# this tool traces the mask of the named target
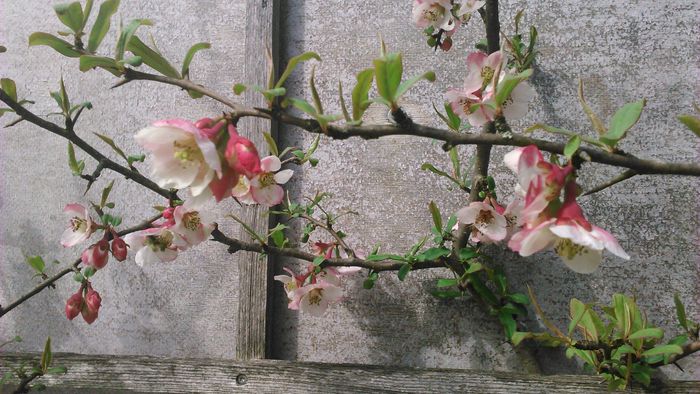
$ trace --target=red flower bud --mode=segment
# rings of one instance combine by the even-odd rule
[[[113,255],[117,261],[124,261],[127,257],[127,248],[128,246],[123,239],[117,236],[112,241],[111,246],[111,250]]]
[[[248,178],[252,178],[261,172],[260,159],[256,148],[252,141],[244,137],[239,136],[234,126],[229,124],[228,129],[230,138],[225,151],[225,157],[231,169],[238,174],[245,174]]]
[[[211,140],[215,140],[217,135],[225,124],[225,121],[221,121],[215,124],[213,119],[209,118],[203,118],[194,123],[196,127]]]
[[[81,311],[83,302],[82,293],[82,289],[76,293],[70,296],[66,302],[65,309],[66,316],[69,320],[73,320]]]
[[[95,269],[99,269],[103,268],[107,264],[109,256],[109,252],[110,246],[108,241],[103,238],[95,244],[88,248],[84,250],[81,256],[81,260],[85,265],[94,267]]]
[[[452,46],[453,42],[451,38],[449,37],[445,37],[443,41],[439,45],[442,50],[445,51],[445,52],[450,50]]]
[[[88,285],[88,290],[85,297],[85,302],[81,311],[83,318],[88,324],[92,324],[96,320],[98,316],[99,309],[101,305],[101,298],[98,292],[94,291],[91,286]]]

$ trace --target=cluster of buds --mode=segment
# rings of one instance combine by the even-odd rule
[[[66,302],[65,309],[66,317],[70,320],[72,320],[80,314],[88,324],[92,324],[97,319],[102,300],[98,292],[94,290],[89,282],[85,281],[85,282],[76,293],[70,296]]]
[[[467,67],[467,75],[462,88],[451,88],[446,93],[446,98],[454,112],[461,117],[466,118],[472,126],[477,127],[494,120],[496,115],[495,94],[495,87],[505,77],[507,72],[514,72],[514,70],[506,71],[505,57],[500,50],[488,55],[482,52],[473,52],[469,54],[466,61]],[[525,116],[527,112],[529,103],[535,95],[534,90],[527,82],[520,82],[513,90],[501,109],[504,117],[509,120],[516,120]]]
[[[224,119],[218,121],[208,118],[203,118],[194,123],[180,119],[165,120],[156,122],[150,127],[140,130],[135,136],[137,143],[152,153],[153,161],[152,176],[160,187],[181,189],[188,188],[196,204],[200,204],[213,196],[217,202],[229,197],[234,197],[245,203],[272,206],[281,202],[284,192],[279,185],[287,182],[292,176],[292,170],[279,171],[282,163],[275,155],[260,159],[258,151],[252,141],[239,135],[235,126]]]
[[[485,5],[485,1],[469,0],[460,1],[446,0],[415,0],[413,6],[412,12],[413,20],[417,27],[424,29],[424,33],[428,36],[428,45],[432,48],[439,48],[447,52],[452,46],[452,37],[457,30],[462,24],[466,24],[471,18],[472,14],[481,8]]]
[[[81,255],[82,264],[92,267],[96,270],[102,269],[107,265],[110,253],[113,257],[119,261],[124,261],[127,256],[127,243],[110,227],[104,231],[104,237],[84,250]],[[65,247],[71,247],[88,239],[97,230],[104,227],[95,224],[89,214],[87,208],[78,203],[68,204],[63,211],[70,216],[69,225],[62,235],[61,244]]]
[[[574,167],[570,162],[563,167],[545,160],[537,147],[533,145],[513,150],[505,156],[505,164],[517,174],[516,197],[506,208],[502,207],[490,196],[481,202],[474,202],[457,212],[457,216],[460,223],[471,227],[471,241],[488,243],[506,241],[509,248],[523,256],[529,256],[537,252],[553,248],[569,268],[578,273],[590,273],[596,270],[602,259],[602,251],[605,249],[622,258],[629,259],[613,235],[587,221],[576,199],[580,192],[576,179]]]

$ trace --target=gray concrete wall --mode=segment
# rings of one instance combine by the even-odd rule
[[[104,300],[99,319],[90,327],[79,317],[71,322],[63,314],[64,302],[79,286],[68,277],[58,282],[56,290],[45,291],[0,319],[0,338],[22,335],[24,342],[12,349],[40,351],[47,336],[52,336],[55,350],[85,353],[233,357],[235,342],[237,295],[237,268],[221,245],[204,244],[185,253],[172,263],[140,267],[131,259],[121,263],[113,261],[94,277],[93,284]],[[7,304],[38,283],[24,262],[23,255],[42,255],[48,262],[55,258],[67,264],[78,256],[82,250],[79,246],[66,250],[58,243],[66,222],[62,209],[66,203],[98,201],[102,187],[112,178],[116,179],[112,196],[127,227],[155,214],[150,206],[163,204],[163,199],[133,183],[107,172],[84,198],[85,181],[71,176],[67,166],[66,141],[28,124],[22,123],[0,133],[0,215],[3,219],[0,231],[0,304]],[[34,31],[55,32],[63,27],[53,13],[52,5],[62,1],[35,1],[8,0],[0,3],[0,40],[9,50],[0,56],[2,75],[16,80],[20,96],[37,101],[30,109],[43,115],[56,111],[56,105],[48,91],[57,89],[61,74],[73,102],[91,101],[95,109],[83,113],[77,129],[78,133],[115,159],[120,160],[92,132],[110,135],[126,152],[139,153],[133,134],[157,119],[180,117],[188,119],[217,115],[224,107],[209,100],[194,101],[177,88],[149,83],[132,83],[114,90],[108,88],[117,81],[111,74],[98,71],[80,73],[76,59],[66,59],[47,47],[27,47],[27,37]],[[139,35],[146,40],[151,32],[161,51],[178,69],[190,45],[203,41],[211,42],[212,49],[198,53],[191,66],[191,77],[222,92],[229,92],[233,82],[241,81],[244,74],[245,2],[218,0],[190,2],[184,7],[174,6],[180,2],[152,2],[122,0],[120,10],[113,20],[113,26],[118,26],[119,15],[126,23],[133,18],[150,18],[156,25],[139,30]],[[111,54],[117,38],[113,29],[102,44],[102,53]],[[236,204],[227,203],[216,208],[222,216]],[[94,169],[95,162],[89,159],[86,171]],[[3,116],[3,125],[13,117]]]
[[[698,144],[675,120],[675,114],[690,111],[698,83],[698,5],[691,0],[668,3],[648,1],[546,2],[504,1],[502,7],[503,28],[510,31],[516,10],[526,9],[524,25],[535,24],[540,32],[540,55],[533,81],[538,95],[527,118],[514,124],[517,131],[539,120],[584,132],[590,128],[574,97],[577,78],[585,78],[590,103],[607,118],[622,103],[645,97],[650,101],[639,125],[634,128],[622,148],[645,157],[683,161],[696,160]],[[63,302],[76,286],[66,281],[0,320],[0,336],[23,335],[28,340],[16,349],[38,350],[44,337],[52,335],[59,350],[93,353],[231,356],[237,299],[235,266],[218,245],[203,245],[170,264],[140,269],[131,262],[112,264],[94,280],[104,299],[104,313],[93,327],[62,318]],[[361,276],[346,281],[347,300],[319,319],[288,311],[281,286],[274,287],[273,356],[286,359],[374,364],[512,370],[521,371],[524,358],[504,342],[499,325],[468,300],[438,301],[427,293],[444,271],[413,273],[401,284],[393,274],[384,274],[373,291],[363,290]],[[636,294],[651,321],[670,331],[675,327],[672,294],[678,290],[686,301],[690,315],[700,319],[697,237],[697,180],[673,177],[639,177],[581,201],[591,221],[615,234],[632,258],[629,262],[607,256],[599,272],[585,276],[568,271],[550,252],[519,260],[510,251],[497,255],[517,290],[531,282],[551,320],[565,327],[569,298],[606,302],[615,291]],[[341,220],[351,245],[366,251],[379,242],[388,250],[403,251],[429,231],[428,201],[435,200],[444,212],[455,212],[468,200],[442,180],[419,169],[427,161],[447,167],[448,160],[437,142],[406,137],[394,137],[375,141],[323,141],[318,151],[321,166],[298,173],[289,190],[298,197],[322,190],[335,194],[329,208],[361,212]],[[478,17],[456,35],[454,48],[446,54],[431,51],[410,21],[410,2],[395,0],[382,2],[295,0],[285,2],[281,29],[283,58],[314,49],[325,59],[316,71],[318,87],[329,110],[338,111],[336,86],[339,78],[349,92],[356,72],[369,66],[378,52],[377,33],[381,33],[390,49],[403,51],[406,74],[414,75],[432,68],[439,75],[436,84],[420,83],[403,102],[416,121],[437,125],[431,114],[431,101],[440,103],[446,88],[459,85],[464,76],[464,58],[474,42],[483,36]],[[39,101],[33,108],[41,113],[52,112],[53,102],[46,92],[55,88],[61,71],[74,97],[90,98],[96,108],[85,116],[80,130],[113,133],[116,141],[130,152],[138,151],[131,134],[152,120],[175,115],[191,118],[223,109],[205,99],[194,103],[173,88],[133,83],[112,92],[104,89],[114,80],[105,73],[80,74],[73,61],[65,61],[46,48],[26,49],[29,19],[33,29],[57,30],[47,0],[30,9],[19,1],[4,1],[0,9],[0,40],[11,52],[1,55],[2,73],[19,81],[20,91]],[[13,299],[33,283],[21,254],[41,254],[67,261],[75,256],[57,245],[64,223],[60,211],[65,203],[81,199],[83,182],[68,175],[64,142],[26,124],[1,133],[2,187],[0,213],[7,224],[0,232],[0,304]],[[152,31],[166,55],[180,60],[190,43],[211,40],[214,50],[195,59],[192,77],[225,93],[242,75],[244,2],[183,2],[183,9],[169,6],[170,2],[124,2],[123,19],[146,16],[157,22]],[[119,203],[127,223],[140,219],[159,198],[121,180]],[[505,148],[497,148],[493,160],[500,196],[508,196],[515,179],[499,165]],[[554,372],[579,372],[558,353],[542,353],[543,369]],[[307,65],[289,81],[291,95],[310,97],[305,85],[311,70]],[[614,169],[596,166],[596,171],[584,171],[580,182],[590,187],[617,173]],[[309,144],[311,137],[294,129],[281,129],[281,144]],[[669,368],[667,373],[678,378],[700,378],[697,358],[684,361],[685,375]],[[374,122],[383,122],[385,109],[372,108],[369,115]],[[459,149],[465,161],[473,152],[473,147]],[[528,324],[532,330],[543,329],[534,318]]]

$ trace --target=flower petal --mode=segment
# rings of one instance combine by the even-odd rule
[[[276,156],[272,155],[264,158],[260,160],[260,166],[263,172],[275,172],[281,169],[281,160]]]
[[[277,172],[274,176],[274,178],[277,184],[286,184],[293,175],[294,171],[290,169],[286,169],[288,170],[284,170]]]
[[[252,188],[251,193],[254,200],[259,204],[271,207],[280,203],[284,196],[284,192],[283,188],[278,185],[271,185],[261,188]]]

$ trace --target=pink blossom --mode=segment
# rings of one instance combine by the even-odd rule
[[[477,11],[485,5],[485,1],[481,0],[466,0],[460,4],[455,14],[459,21],[464,23],[468,21],[471,17],[472,13]]]
[[[83,251],[81,258],[83,265],[90,266],[98,270],[106,266],[108,262],[110,246],[108,240],[104,238],[99,241]]]
[[[228,125],[229,137],[225,152],[225,156],[230,168],[237,174],[242,174],[250,178],[261,172],[261,162],[255,145],[248,139],[239,135],[235,127],[231,124]]]
[[[117,261],[124,261],[127,257],[128,250],[127,249],[128,245],[126,243],[122,238],[117,235],[112,241],[111,246],[112,255],[114,256]]]
[[[79,204],[75,203],[66,205],[64,212],[68,214],[71,218],[69,223],[69,227],[63,232],[61,239],[61,244],[65,247],[71,247],[86,240],[91,236],[95,229],[94,224],[86,208]]]
[[[469,54],[466,61],[467,65],[467,76],[465,80],[464,87],[466,91],[485,91],[493,88],[492,83],[497,70],[501,70],[499,75],[497,81],[501,80],[505,74],[504,65],[505,58],[500,50],[488,55],[482,52],[473,52]]]
[[[68,300],[66,301],[65,310],[66,317],[70,320],[72,320],[80,314],[82,309],[83,300],[82,291],[82,287],[78,292],[70,296]]]
[[[213,219],[209,213],[201,210],[194,209],[190,206],[189,201],[183,205],[176,207],[173,214],[174,224],[170,229],[180,237],[184,241],[185,247],[180,247],[181,250],[198,244],[206,240],[214,229]]]
[[[253,200],[259,204],[266,206],[271,207],[280,203],[284,196],[284,191],[280,184],[284,184],[293,176],[293,171],[289,169],[280,171],[281,163],[278,157],[274,156],[269,156],[261,159],[261,172],[250,180],[250,194]]]
[[[292,304],[294,291],[303,286],[303,284],[306,279],[308,275],[297,275],[290,269],[284,266],[283,270],[289,273],[291,275],[278,275],[274,276],[274,280],[280,281],[283,285],[289,301],[288,309],[297,310],[298,308],[298,304]]]
[[[362,269],[359,267],[324,267],[316,276],[316,281],[324,281],[332,284],[340,287],[341,279],[342,277],[356,273]]]
[[[190,191],[193,196],[197,196],[203,193],[216,176],[222,177],[222,167],[216,147],[207,134],[188,121],[180,119],[170,119],[156,122],[150,127],[140,130],[135,137],[138,144],[153,154],[153,166],[152,175],[159,186],[165,188],[175,188],[179,189],[190,187]]]
[[[172,261],[176,259],[178,254],[178,246],[186,248],[186,244],[181,237],[166,227],[155,227],[128,234],[125,238],[126,243],[134,250],[136,251],[135,260],[138,265],[142,266],[149,263],[166,262]]]
[[[231,191],[231,195],[241,203],[251,205],[256,203],[252,196],[250,180],[246,176],[241,176],[238,182]]]
[[[413,20],[417,27],[421,28],[425,28],[429,26],[447,31],[453,30],[455,25],[451,11],[452,5],[450,0],[415,0],[413,5],[412,14]]]
[[[296,304],[301,312],[309,314],[313,316],[322,316],[330,305],[342,299],[342,289],[335,285],[326,281],[318,281],[316,282],[296,289],[292,294],[292,300],[289,304]]]
[[[468,206],[459,210],[456,215],[460,223],[472,226],[472,231],[469,239],[474,242],[480,242],[491,243],[500,241],[506,238],[507,232],[507,221],[503,214],[496,211],[489,201],[474,201]]]
[[[81,310],[83,318],[88,324],[91,324],[97,319],[100,306],[101,306],[101,298],[98,292],[94,291],[88,283],[87,291],[85,297],[85,301]]]

